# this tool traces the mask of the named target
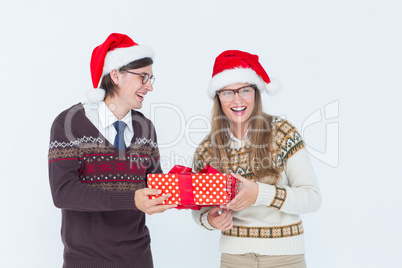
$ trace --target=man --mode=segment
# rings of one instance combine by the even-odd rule
[[[174,207],[169,205],[158,205],[171,195],[167,195],[151,200],[148,195],[159,195],[158,190],[146,188],[146,176],[150,173],[162,173],[156,135],[153,125],[143,114],[135,110],[141,108],[144,97],[153,90],[152,83],[154,79],[152,71],[153,55],[151,48],[139,45],[126,35],[120,34],[111,34],[104,43],[94,49],[91,59],[91,75],[94,88],[90,93],[95,102],[87,103],[79,103],[64,111],[55,119],[51,131],[49,155],[49,175],[51,190],[55,206],[62,209],[62,224],[61,233],[64,246],[64,267],[120,267],[153,267],[149,233],[145,223],[145,214],[159,213]]]

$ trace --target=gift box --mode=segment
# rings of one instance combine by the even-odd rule
[[[168,174],[148,174],[148,188],[159,189],[163,192],[156,196],[150,196],[150,199],[154,199],[163,195],[164,194],[172,194],[172,196],[160,204],[170,204],[179,205],[175,208],[198,209],[204,206],[215,206],[227,204],[230,200],[234,198],[238,188],[238,181],[229,174],[223,174],[208,165],[198,173],[193,173],[190,168],[180,166],[176,166],[170,170]]]

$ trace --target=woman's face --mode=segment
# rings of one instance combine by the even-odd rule
[[[255,93],[253,89],[251,98],[247,99],[243,99],[239,94],[240,93],[235,93],[233,99],[230,101],[223,101],[221,97],[220,97],[221,106],[224,113],[234,125],[236,127],[246,127],[247,122],[251,116],[254,109],[255,101]],[[245,83],[239,83],[230,85],[223,88],[222,90],[235,90],[245,86],[250,85]]]

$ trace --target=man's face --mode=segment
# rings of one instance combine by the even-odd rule
[[[143,76],[137,74],[148,74],[150,78],[153,74],[152,69],[152,65],[136,69],[131,69],[127,71],[138,73],[134,74],[126,72],[119,73],[119,82],[117,92],[117,96],[119,99],[119,103],[129,109],[138,109],[142,108],[142,103],[147,93],[153,90],[153,87],[149,78],[146,84],[142,84]]]

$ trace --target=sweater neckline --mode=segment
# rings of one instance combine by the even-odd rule
[[[86,120],[88,122],[93,131],[97,132],[99,137],[107,144],[110,145],[107,147],[111,148],[114,148],[115,150],[119,150],[116,146],[107,140],[104,136],[96,127],[88,118],[85,114],[85,109],[82,103],[80,102],[79,104],[78,102],[79,110],[85,121]],[[130,142],[130,145],[123,150],[127,150],[134,142],[134,141],[137,137],[136,135],[138,131],[134,131],[134,133],[133,137]],[[134,123],[132,119],[131,122],[133,128],[134,130]],[[133,119],[133,110],[131,110],[131,115]]]

